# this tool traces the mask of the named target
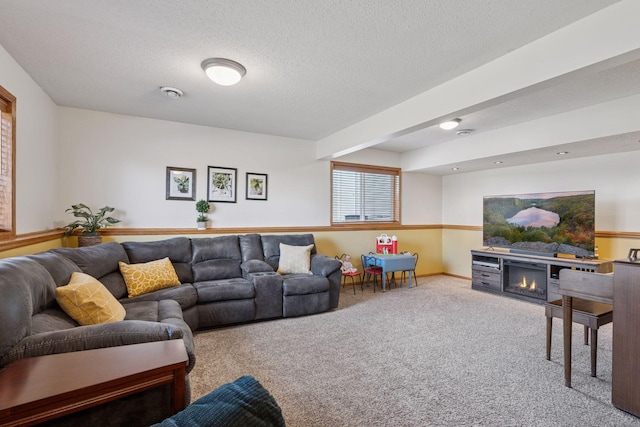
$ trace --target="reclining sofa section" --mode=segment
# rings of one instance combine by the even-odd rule
[[[191,239],[182,237],[152,242],[108,243],[84,248],[59,248],[37,254],[0,260],[0,368],[18,359],[43,355],[173,339],[183,339],[188,355],[186,404],[190,401],[188,374],[196,364],[192,330],[264,319],[305,315],[329,310],[338,307],[341,274],[339,261],[316,253],[314,238],[311,234],[285,235],[267,235],[250,234]],[[74,272],[85,273],[99,280],[124,306],[126,313],[123,321],[81,326],[64,312],[56,301],[56,288],[68,284]],[[181,284],[129,298],[125,282],[118,263],[135,264],[169,258]],[[310,274],[279,274],[280,243],[292,246],[313,246],[310,255]],[[127,418],[145,404],[149,404],[148,418],[136,418],[141,426],[164,419],[157,395],[150,392],[139,401],[123,399],[104,410]],[[105,421],[103,413],[96,409],[73,419],[73,424],[99,425]]]
[[[340,262],[332,258],[317,254],[313,234],[283,235],[247,234],[193,239],[181,237],[151,242],[113,242],[84,248],[60,248],[37,254],[0,260],[0,321],[3,325],[0,335],[0,367],[20,358],[56,353],[166,339],[183,338],[190,358],[189,371],[195,362],[192,330],[272,318],[298,316],[326,311],[337,307],[340,290]],[[68,283],[72,272],[83,272],[99,280],[126,308],[126,321],[81,327],[58,307],[55,297],[55,289]],[[118,263],[137,264],[165,258],[170,258],[181,284],[130,298]],[[293,246],[313,245],[310,257],[310,274],[277,274],[281,243]]]

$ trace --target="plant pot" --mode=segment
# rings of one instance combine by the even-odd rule
[[[98,235],[80,235],[82,236],[78,236],[78,247],[94,246],[102,243],[102,236]]]
[[[197,224],[197,229],[200,230],[205,230],[206,228],[206,221],[199,221]]]

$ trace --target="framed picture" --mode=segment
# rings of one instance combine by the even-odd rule
[[[196,184],[196,170],[194,169],[173,167],[166,167],[166,200],[189,200],[194,201],[196,192],[195,190]]]
[[[248,172],[246,175],[246,200],[267,200],[267,174],[261,174]]]
[[[229,168],[209,166],[208,169],[208,201],[215,202],[223,202],[236,203],[237,176],[237,168]]]

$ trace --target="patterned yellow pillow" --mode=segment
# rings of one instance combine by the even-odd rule
[[[61,308],[73,319],[83,326],[90,325],[114,322],[123,320],[126,313],[122,305],[109,291],[101,282],[86,273],[74,272],[72,275],[69,284],[56,288],[56,299]]]
[[[277,272],[280,274],[311,274],[310,267],[310,255],[313,244],[306,246],[293,246],[280,243],[279,247],[280,249],[280,253],[279,264]]]
[[[139,295],[168,287],[177,286],[181,284],[170,260],[167,257],[162,259],[145,263],[133,264],[130,265],[123,262],[119,262],[119,269],[124,278],[128,293],[129,298]]]

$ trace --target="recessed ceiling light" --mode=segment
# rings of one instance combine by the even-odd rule
[[[160,87],[160,91],[169,98],[174,99],[176,99],[182,97],[184,93],[183,92],[182,90],[173,87],[169,87],[164,86]]]
[[[451,169],[452,171],[456,171],[460,169],[457,167],[452,167]]]
[[[450,120],[439,124],[440,128],[446,130],[450,130],[455,128],[460,124],[461,120],[462,119],[457,118]]]
[[[565,155],[569,153],[568,151],[560,151],[562,152],[557,152],[557,155]]]
[[[233,85],[239,82],[246,73],[246,68],[237,62],[223,58],[210,58],[203,61],[201,65],[207,76],[214,82],[220,85],[227,86]]]
[[[500,161],[495,161],[494,164],[501,164],[504,162]]]
[[[459,136],[466,136],[471,134],[473,130],[471,129],[462,129],[460,130],[459,130],[455,133]]]

